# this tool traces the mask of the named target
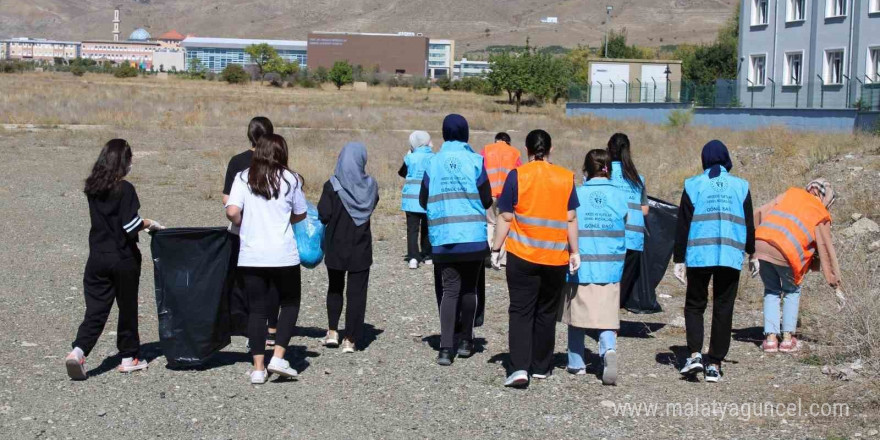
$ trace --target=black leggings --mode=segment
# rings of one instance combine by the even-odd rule
[[[440,307],[441,337],[440,347],[449,349],[453,348],[456,334],[456,323],[460,323],[459,338],[472,341],[474,324],[477,308],[477,295],[478,283],[483,261],[476,261],[449,263],[443,263],[439,265],[443,288],[443,294]]]
[[[366,309],[368,285],[370,270],[355,272],[347,272],[328,268],[329,286],[327,296],[328,325],[329,330],[337,331],[339,322],[343,307],[343,292],[346,286],[346,272],[348,280],[348,288],[346,292],[347,301],[345,323],[346,337],[357,344],[362,336]]]
[[[428,233],[427,215],[423,213],[406,212],[407,236],[407,259],[415,259],[423,261],[431,258],[432,251]]]
[[[709,267],[687,268],[687,283],[685,309],[685,320],[688,348],[691,353],[702,352],[704,336],[704,313],[707,307],[710,280],[713,284],[713,301],[710,343],[707,358],[710,363],[721,363],[728,353],[730,345],[734,307],[740,276],[740,270],[727,267]]]
[[[301,298],[301,266],[259,268],[255,267],[240,267],[243,288],[247,295],[249,307],[248,330],[249,342],[252,354],[257,355],[264,354],[267,331],[267,319],[273,313],[277,313],[274,304],[280,304],[280,314],[278,318],[277,345],[286,348],[292,336],[298,316]]]

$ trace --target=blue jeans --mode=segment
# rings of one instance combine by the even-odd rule
[[[777,265],[761,260],[760,265],[760,275],[765,288],[763,309],[764,317],[764,335],[780,334],[780,303],[782,303],[781,332],[795,333],[797,324],[800,292],[802,288],[795,284],[791,267]]]
[[[586,368],[584,360],[584,351],[585,353],[584,338],[588,331],[587,329],[570,326],[568,328],[568,368],[573,369],[582,369]],[[599,355],[603,357],[608,350],[616,350],[616,339],[617,331],[613,330],[589,330],[591,338],[598,340]]]

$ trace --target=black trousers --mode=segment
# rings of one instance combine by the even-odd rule
[[[713,298],[712,321],[708,359],[709,363],[719,363],[724,360],[729,350],[731,336],[734,305],[737,294],[740,275],[740,271],[732,268],[716,266],[717,267],[693,268],[687,268],[687,284],[685,308],[685,319],[688,349],[692,353],[702,352],[704,336],[704,313],[707,307],[709,282],[713,281]]]
[[[510,298],[509,315],[509,346],[512,371],[524,370],[540,374],[551,371],[555,339],[555,329],[557,312],[562,296],[562,291],[565,283],[568,266],[547,266],[529,262],[509,253],[507,262],[506,275]]]
[[[626,303],[630,298],[635,287],[635,281],[639,278],[641,266],[640,262],[642,251],[628,250],[626,252],[624,267],[620,285],[620,307],[623,308]]]
[[[428,232],[427,215],[423,213],[406,212],[407,234],[407,260],[414,259],[422,261],[431,258],[431,245],[429,239]]]
[[[474,324],[476,316],[478,298],[477,293],[483,261],[473,261],[439,264],[442,279],[443,291],[440,307],[441,335],[440,347],[450,349],[454,347],[456,335],[456,322],[460,323],[458,338],[472,341]]]
[[[288,267],[240,267],[242,283],[248,299],[249,310],[248,327],[248,336],[251,353],[255,355],[264,354],[267,331],[267,320],[271,313],[277,314],[274,304],[280,304],[280,314],[278,318],[278,327],[276,344],[282,347],[287,347],[294,331],[299,311],[301,299],[301,267],[297,265]]]
[[[230,301],[231,323],[233,335],[240,335],[247,336],[248,318],[248,301],[242,278],[237,267],[240,245],[240,237],[236,234],[230,232],[229,235],[232,246],[232,256],[230,267],[234,271],[232,287],[230,293]],[[269,328],[276,329],[278,322],[279,304],[277,298],[272,298],[271,300],[267,323]]]
[[[347,272],[328,268],[329,288],[328,286],[327,300],[328,326],[329,330],[337,331],[343,307],[343,291],[345,290],[347,300],[345,318],[345,324],[346,336],[356,344],[362,339],[364,325],[370,270],[355,272]],[[346,291],[346,273],[347,275],[348,286]]]
[[[94,252],[89,255],[85,268],[83,280],[86,311],[72,347],[79,347],[87,357],[96,344],[106,324],[110,312],[115,301],[119,310],[117,330],[117,347],[122,357],[135,357],[139,355],[140,343],[138,329],[138,293],[141,268],[141,255],[123,257],[116,253],[100,253]]]

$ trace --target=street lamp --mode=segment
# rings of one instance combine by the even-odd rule
[[[604,57],[607,58],[608,56],[608,30],[610,27],[611,13],[613,9],[612,5],[608,5],[607,7],[606,5],[606,20],[605,43],[605,52]]]

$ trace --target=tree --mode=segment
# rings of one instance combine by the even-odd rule
[[[277,56],[267,62],[264,68],[266,74],[272,73],[277,74],[281,80],[289,76],[294,76],[298,74],[300,69],[298,62],[294,61],[290,63],[279,56]]]
[[[193,79],[199,78],[200,79],[205,79],[207,70],[202,63],[200,59],[196,58],[189,59],[188,73],[189,77]]]
[[[714,43],[710,45],[681,45],[675,52],[674,56],[682,61],[682,72],[684,79],[704,84],[714,83],[717,79],[734,78],[737,74],[738,43],[740,10],[738,6],[735,13],[719,32]]]
[[[118,78],[126,78],[137,77],[139,73],[139,69],[133,66],[127,62],[123,62],[118,66],[114,69],[114,76]]]
[[[313,79],[320,84],[325,83],[329,81],[329,76],[328,69],[320,65],[315,71],[313,75]]]
[[[578,45],[578,47],[570,51],[566,56],[572,70],[572,80],[577,83],[582,84],[587,84],[589,80],[589,66],[588,61],[592,53],[591,49],[589,47]]]
[[[249,75],[241,65],[237,64],[230,64],[221,72],[220,77],[221,79],[231,84],[241,84],[249,82]]]
[[[266,66],[274,60],[280,57],[277,52],[272,46],[267,43],[253,44],[245,48],[245,52],[249,55],[251,61],[257,68],[261,83],[262,84],[266,70]]]
[[[328,79],[340,90],[342,86],[353,82],[353,67],[346,61],[336,61],[328,73]]]
[[[652,49],[639,47],[636,45],[627,45],[626,29],[620,32],[610,31],[607,37],[607,51],[605,58],[625,59],[650,59],[655,57],[655,53]]]
[[[81,77],[82,76],[86,73],[86,68],[80,64],[75,64],[70,66],[70,72],[75,76]]]

